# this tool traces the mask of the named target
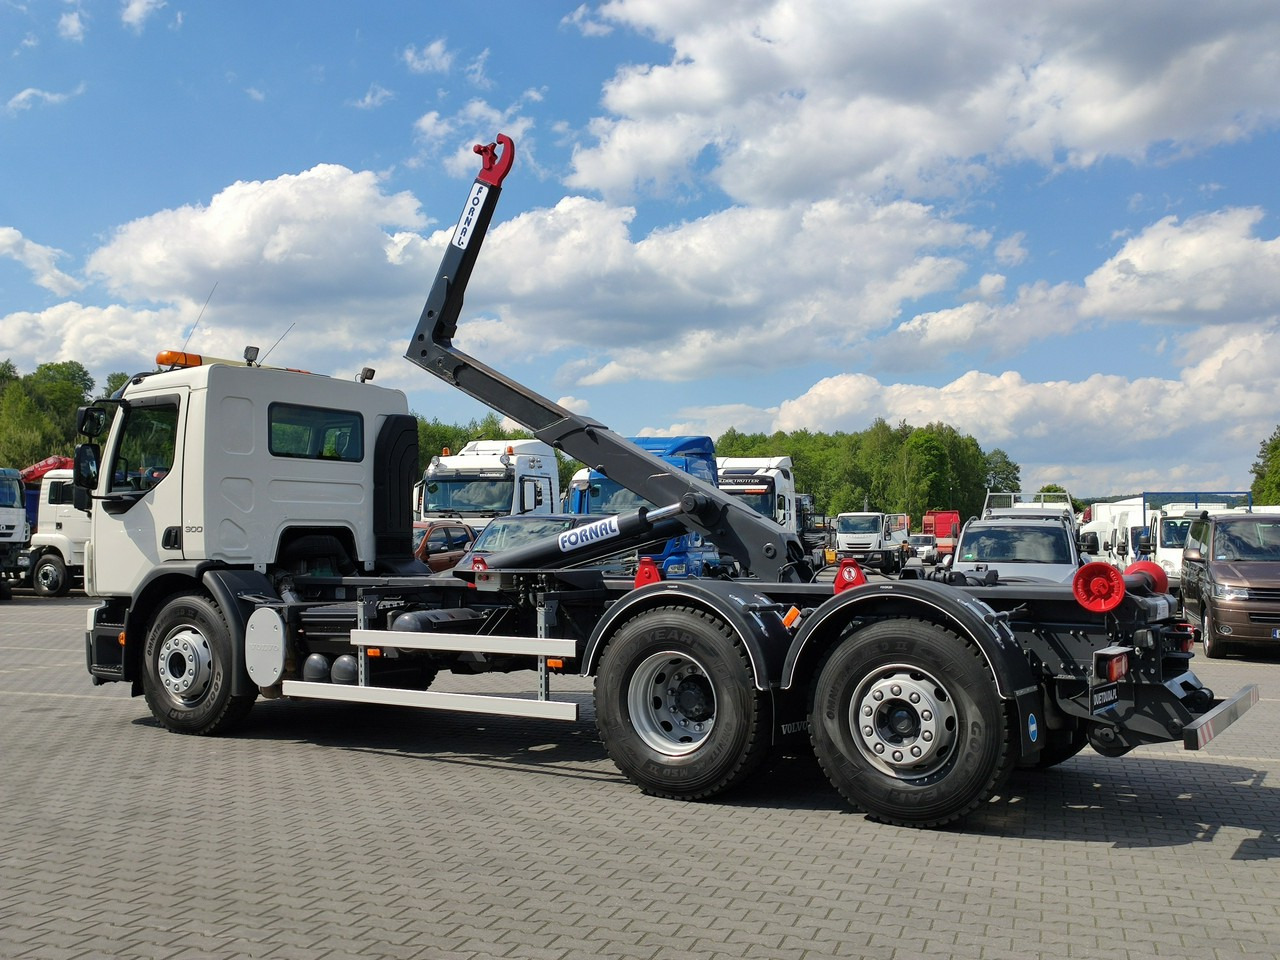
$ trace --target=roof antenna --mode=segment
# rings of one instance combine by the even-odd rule
[[[196,320],[183,343],[182,351],[185,352],[188,344],[198,325],[209,303],[218,284],[216,280]]]
[[[259,361],[259,365],[261,365],[275,348],[293,328],[296,324],[296,320],[289,325],[289,326],[272,345]]]

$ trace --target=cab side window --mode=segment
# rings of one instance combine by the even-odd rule
[[[178,408],[176,402],[142,406],[135,406],[125,411],[126,420],[123,432],[111,470],[111,492],[145,491],[163,481],[171,469],[175,458],[178,416]]]

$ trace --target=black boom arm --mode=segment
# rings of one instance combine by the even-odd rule
[[[500,133],[496,143],[474,147],[484,161],[445,252],[406,355],[412,362],[491,408],[524,425],[537,437],[655,504],[680,506],[679,519],[686,527],[707,537],[724,553],[733,557],[747,573],[764,580],[808,582],[813,574],[803,545],[798,537],[713,486],[676,469],[593,420],[575,414],[456,349],[453,344],[466,287],[515,154],[513,141]]]

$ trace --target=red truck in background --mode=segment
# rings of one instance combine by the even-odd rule
[[[922,519],[922,533],[933,535],[936,540],[939,559],[953,554],[961,523],[960,513],[956,510],[927,510]]]

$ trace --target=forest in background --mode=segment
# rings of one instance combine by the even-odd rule
[[[987,489],[1020,490],[1020,466],[1000,447],[985,452],[975,439],[942,422],[916,427],[903,422],[894,426],[879,418],[860,432],[815,433],[803,430],[771,433],[743,433],[733,429],[714,439],[718,455],[740,457],[791,456],[799,491],[812,494],[820,514],[866,509],[908,513],[916,529],[925,509],[957,509],[965,519],[980,512]],[[110,373],[100,391],[85,367],[76,360],[41,364],[32,373],[22,374],[9,359],[0,361],[0,466],[21,468],[52,455],[70,455],[75,445],[75,412],[94,396],[108,396],[130,379],[126,373]],[[501,417],[492,413],[464,424],[448,424],[418,415],[420,469],[444,447],[456,452],[469,440],[529,436],[526,432],[503,430]],[[1280,503],[1280,430],[1280,425],[1262,442],[1253,468],[1252,492],[1255,503]],[[562,490],[581,464],[561,456],[560,467]]]

